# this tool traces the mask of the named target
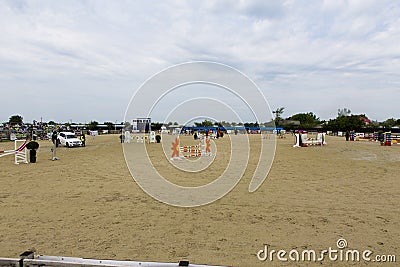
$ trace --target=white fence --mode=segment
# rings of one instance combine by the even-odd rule
[[[189,261],[181,261],[177,263],[148,262],[130,261],[101,260],[93,259],[87,259],[71,257],[49,256],[37,256],[35,257],[33,252],[28,251],[21,254],[19,259],[15,258],[0,258],[0,267],[42,267],[46,266],[63,267],[80,267],[84,266],[97,267],[109,267],[113,266],[130,267],[184,267],[182,266],[191,267],[224,267],[222,266],[201,265],[195,264],[190,264]]]

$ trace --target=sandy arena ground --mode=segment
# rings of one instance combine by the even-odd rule
[[[256,136],[251,136],[252,155],[244,176],[236,187],[226,196],[212,204],[195,208],[184,208],[174,207],[158,202],[141,190],[131,176],[126,165],[118,135],[88,137],[86,148],[59,148],[58,153],[59,161],[51,161],[50,141],[40,141],[37,164],[14,165],[12,156],[0,158],[0,257],[16,257],[25,250],[34,248],[37,254],[106,259],[176,262],[187,258],[191,263],[238,266],[360,266],[366,263],[340,263],[327,260],[321,263],[266,262],[260,262],[255,254],[267,244],[271,250],[312,249],[319,251],[331,247],[335,249],[338,238],[345,238],[348,243],[348,248],[362,250],[370,249],[375,254],[395,254],[400,262],[400,233],[400,147],[383,147],[371,142],[345,142],[342,138],[328,137],[328,145],[324,147],[292,148],[293,136],[277,140],[276,156],[270,173],[263,185],[254,193],[249,193],[247,189],[256,165],[259,142]],[[166,160],[159,160],[164,155],[159,144],[148,145],[155,167],[175,183],[188,186],[204,184],[226,167],[226,154],[229,149],[228,138],[216,141],[219,156],[205,173],[187,175],[168,165]],[[2,142],[0,149],[8,149],[14,145],[10,142]],[[382,263],[377,266],[396,266],[396,264]]]

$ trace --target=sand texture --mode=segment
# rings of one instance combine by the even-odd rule
[[[339,263],[326,260],[322,263],[260,262],[255,254],[267,244],[272,249],[310,249],[319,250],[335,247],[338,238],[346,238],[349,248],[363,250],[368,249],[377,254],[396,254],[400,262],[399,238],[400,234],[400,147],[384,147],[372,142],[345,142],[343,138],[327,137],[328,145],[323,147],[292,148],[293,137],[288,134],[286,139],[278,139],[275,158],[269,175],[261,187],[254,193],[248,193],[249,184],[257,163],[260,141],[256,136],[250,136],[251,152],[248,165],[240,182],[228,195],[211,204],[194,208],[173,207],[159,202],[142,191],[131,176],[127,167],[118,135],[87,137],[87,146],[83,148],[59,148],[57,154],[60,160],[51,162],[51,142],[40,141],[37,163],[14,165],[12,156],[0,158],[0,257],[16,257],[25,250],[34,248],[37,254],[107,259],[175,262],[187,258],[191,263],[238,266],[359,266],[365,263]],[[196,186],[206,184],[223,172],[229,157],[229,139],[225,137],[221,140],[216,140],[217,156],[208,169],[199,173],[185,173],[169,165],[159,144],[148,144],[149,155],[155,166],[170,181],[183,186]],[[11,149],[14,143],[2,142],[0,149]],[[387,262],[378,266],[397,266]]]

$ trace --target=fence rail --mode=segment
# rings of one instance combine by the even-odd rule
[[[177,263],[148,262],[130,261],[101,260],[93,259],[87,259],[71,257],[49,256],[34,256],[34,253],[30,251],[26,251],[20,255],[20,259],[14,258],[0,258],[0,267],[69,267],[85,267],[83,266],[92,267],[109,267],[113,266],[118,267],[184,267],[224,267],[222,266],[201,265],[195,264],[190,264],[189,261],[181,261]]]

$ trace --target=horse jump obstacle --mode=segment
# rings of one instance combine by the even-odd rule
[[[400,145],[400,134],[398,133],[385,132],[383,136],[383,142],[380,144],[384,146]]]
[[[179,154],[184,156],[182,157],[186,158],[201,157],[202,155],[202,150],[201,145],[194,145],[190,146],[180,146],[179,149]],[[184,154],[184,153],[188,153],[189,154]]]
[[[354,132],[350,132],[349,135],[349,141],[369,141],[378,142],[379,140],[379,133],[377,132],[370,133]]]
[[[354,140],[349,140],[352,141],[378,141],[379,137],[379,133],[378,132],[370,133],[355,132],[354,136]]]
[[[322,146],[327,144],[326,141],[326,134],[324,133],[317,133],[317,135],[316,139],[308,138],[307,133],[295,133],[295,145],[294,143],[293,147],[305,147],[317,145],[318,146]]]
[[[14,163],[18,165],[20,163],[28,163],[27,158],[27,150],[26,148],[27,140],[15,140],[14,143],[14,149],[12,150],[0,150],[0,157],[8,156],[9,155],[14,155],[15,159],[15,161]],[[21,143],[22,141],[22,144],[18,146],[18,143]]]
[[[349,141],[359,141],[364,140],[376,142],[381,142],[382,145],[387,146],[395,145],[400,144],[400,133],[394,133],[388,132],[382,133],[382,137],[380,137],[380,132],[366,133],[350,132],[349,139]],[[382,138],[384,139],[379,139]]]
[[[139,136],[133,136],[129,131],[125,131],[124,135],[123,133],[124,139],[124,143],[131,143],[132,140],[136,140],[137,143],[142,143],[146,142],[151,143],[155,143],[156,141],[156,135],[154,131],[151,131],[149,135],[150,136],[145,135]]]
[[[374,142],[378,142],[379,140],[379,133],[378,132],[374,132],[373,135],[373,140]]]
[[[212,153],[210,147],[210,139],[209,137],[205,137],[201,139],[199,144],[197,145],[185,146],[180,146],[180,140],[178,136],[172,144],[171,150],[172,150],[171,160],[177,159],[188,158],[195,158],[205,156],[212,156]]]

